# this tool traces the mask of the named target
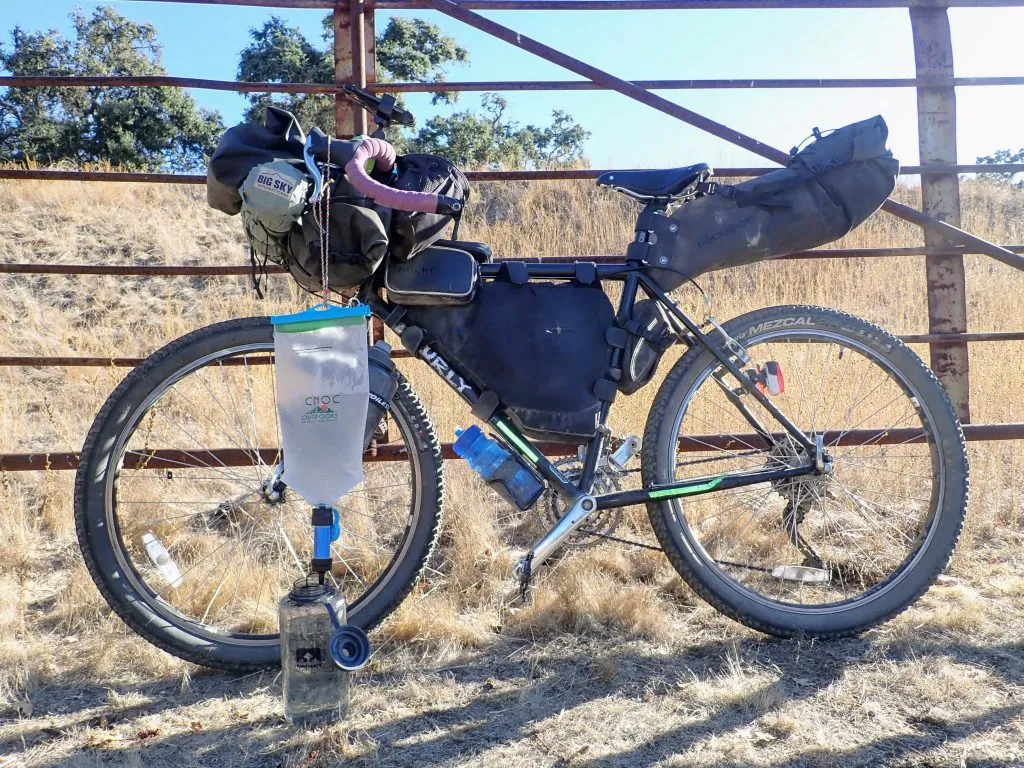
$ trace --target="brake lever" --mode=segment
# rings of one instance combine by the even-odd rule
[[[314,188],[309,200],[310,204],[314,204],[318,203],[323,193],[324,181],[323,176],[314,157],[314,149],[313,145],[315,132],[318,130],[314,128],[307,137],[303,149],[303,158],[307,169],[314,181]]]

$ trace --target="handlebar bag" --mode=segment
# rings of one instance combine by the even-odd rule
[[[494,392],[525,434],[537,439],[573,442],[587,441],[596,433],[602,401],[602,382],[607,382],[611,351],[605,335],[615,323],[613,306],[599,284],[528,282],[518,284],[500,279],[479,282],[474,301],[462,306],[408,308],[406,319],[424,330],[425,336],[460,373],[481,390]]]
[[[207,174],[207,199],[210,206],[230,215],[236,215],[242,210],[242,197],[239,190],[252,170],[259,165],[281,160],[302,162],[305,134],[297,120],[290,112],[276,107],[267,107],[263,124],[248,122],[232,127],[226,131],[209,162]]]
[[[330,206],[328,252],[328,283],[332,290],[340,291],[355,287],[374,274],[383,261],[388,249],[388,239],[382,215],[387,219],[387,213],[379,208],[353,202],[364,202],[363,198],[337,197],[332,196]],[[305,289],[316,292],[322,291],[322,232],[314,211],[308,207],[299,222],[291,228],[288,236],[286,265],[294,279]]]
[[[816,139],[800,151],[794,151],[787,167],[734,186],[720,185],[711,193],[687,203],[668,216],[655,216],[647,261],[656,267],[650,274],[664,290],[670,290],[705,272],[752,263],[820,246],[845,236],[877,210],[894,190],[900,164],[886,147],[888,128],[880,115],[824,134],[815,131]]]
[[[398,157],[394,170],[388,180],[389,185],[401,190],[432,193],[454,198],[465,204],[470,194],[469,182],[461,170],[443,157],[427,154],[409,154]],[[450,216],[434,213],[406,212],[395,210],[393,214],[390,228],[391,250],[392,257],[401,260],[408,260],[443,236],[445,230],[454,219]]]

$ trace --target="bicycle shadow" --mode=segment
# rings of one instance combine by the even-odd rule
[[[705,716],[613,754],[588,758],[585,750],[566,759],[542,749],[533,755],[552,764],[585,768],[648,765],[680,754],[699,742],[747,727],[782,706],[814,697],[858,667],[884,660],[897,663],[938,655],[959,663],[985,666],[1010,685],[1024,685],[1024,656],[1014,644],[984,647],[939,640],[907,642],[886,646],[864,638],[818,643],[749,638],[706,642],[666,656],[636,644],[608,644],[618,668],[609,680],[593,675],[592,658],[580,658],[580,647],[593,650],[601,641],[583,645],[569,637],[553,639],[545,646],[506,640],[441,667],[360,675],[353,710],[361,723],[386,709],[383,704],[407,683],[418,684],[424,676],[444,679],[470,692],[468,700],[435,706],[379,721],[362,731],[366,742],[376,745],[366,762],[431,768],[473,758],[493,748],[533,739],[533,750],[548,726],[553,741],[559,740],[553,725],[539,725],[561,713],[609,697],[636,700],[680,696],[680,687],[695,682],[713,683],[734,672],[737,663],[778,671],[774,680],[710,708]],[[233,724],[169,734],[95,751],[102,759],[131,761],[138,752],[147,766],[179,765],[200,754],[204,765],[282,766],[292,748],[283,743],[297,732],[286,725],[280,715],[268,715]],[[799,768],[828,765],[887,764],[943,744],[1001,728],[1024,713],[1024,703],[1013,704],[912,734],[882,737],[845,753],[816,747],[769,765],[773,768]],[[279,695],[273,672],[241,677],[213,672],[196,675],[185,692],[177,679],[117,687],[120,692],[148,700],[112,711],[113,723],[126,722],[230,695],[244,707],[246,698],[264,691]],[[76,716],[62,725],[61,732],[95,725],[108,694],[108,685],[81,685],[72,692],[65,712]],[[43,722],[0,744],[0,754],[13,754],[56,737]],[[80,753],[46,763],[64,768],[82,765]],[[61,694],[56,685],[39,696],[40,705]]]
[[[164,714],[171,710],[186,708],[225,696],[243,699],[275,685],[277,671],[248,674],[230,674],[199,668],[187,677],[166,678],[133,684],[83,682],[93,669],[84,665],[64,671],[60,681],[37,686],[32,693],[33,716],[22,719],[22,727],[13,735],[0,740],[0,755],[13,754],[24,749],[62,738],[76,729],[87,728],[109,729],[147,716]],[[10,717],[7,722],[14,722],[17,718]],[[0,717],[0,727],[6,724]]]
[[[917,660],[924,655],[940,655],[959,663],[990,666],[1010,685],[1024,685],[1024,656],[1012,645],[986,648],[954,643],[930,642],[897,645],[882,649],[866,639],[855,639],[812,644],[789,641],[745,639],[737,642],[717,641],[695,646],[679,654],[663,656],[629,650],[618,653],[620,671],[615,680],[603,683],[588,676],[586,685],[559,685],[559,680],[573,680],[587,661],[548,657],[538,662],[549,665],[553,678],[534,683],[526,690],[486,693],[462,705],[433,709],[372,727],[367,733],[383,751],[398,742],[416,745],[388,758],[388,765],[440,766],[495,745],[532,737],[537,723],[605,696],[651,697],[649,681],[633,679],[632,672],[644,670],[660,679],[652,695],[673,696],[677,684],[695,681],[713,682],[732,672],[737,659],[780,671],[778,679],[712,710],[705,718],[669,731],[621,753],[589,759],[559,757],[555,764],[589,767],[650,765],[678,754],[700,741],[745,727],[785,705],[814,697],[860,665],[883,659],[895,662]],[[842,757],[843,764],[878,764],[880,754],[891,759],[1004,726],[1024,711],[1024,702],[934,728],[929,733],[881,738]],[[525,671],[499,661],[496,665],[475,663],[451,669],[456,683],[514,679]],[[809,765],[836,765],[836,752],[820,749],[778,763],[779,768]]]

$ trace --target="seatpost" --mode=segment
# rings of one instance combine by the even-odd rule
[[[317,506],[312,508],[311,519],[313,530],[313,555],[310,566],[311,572],[316,573],[320,584],[325,582],[326,574],[330,572],[332,567],[331,546],[335,521],[335,511],[333,507],[327,506]]]
[[[626,257],[628,261],[649,264],[648,257],[651,246],[650,237],[654,229],[654,216],[664,215],[668,204],[666,200],[656,199],[647,203],[638,218],[635,227],[635,236],[634,240],[627,249]]]

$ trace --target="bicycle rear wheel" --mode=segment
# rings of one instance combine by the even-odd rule
[[[880,328],[841,312],[811,307],[777,307],[749,313],[723,326],[751,353],[748,370],[781,370],[783,391],[770,398],[783,413],[808,434],[820,435],[835,464],[830,472],[647,505],[654,530],[677,571],[702,597],[724,613],[756,629],[781,636],[837,637],[859,633],[897,614],[923,593],[948,561],[961,530],[968,494],[968,469],[963,435],[945,391],[912,350]],[[716,476],[738,472],[804,465],[810,460],[758,402],[745,393],[738,398],[774,438],[762,441],[725,390],[739,391],[738,384],[708,351],[694,348],[675,365],[657,395],[646,429],[643,459],[644,485],[660,484],[695,475]]]
[[[273,330],[268,318],[251,318],[212,325],[178,339],[152,355],[123,381],[99,412],[86,440],[75,488],[75,521],[85,561],[104,598],[128,625],[152,643],[184,659],[222,669],[246,669],[279,663],[276,601],[307,571],[311,553],[310,508],[299,495],[278,483],[279,439],[273,358]],[[349,622],[368,630],[384,619],[411,590],[435,542],[441,516],[443,490],[440,449],[431,424],[410,386],[402,379],[388,415],[389,437],[363,458],[365,480],[338,503],[342,535],[332,546],[334,567],[328,578],[347,596]]]

